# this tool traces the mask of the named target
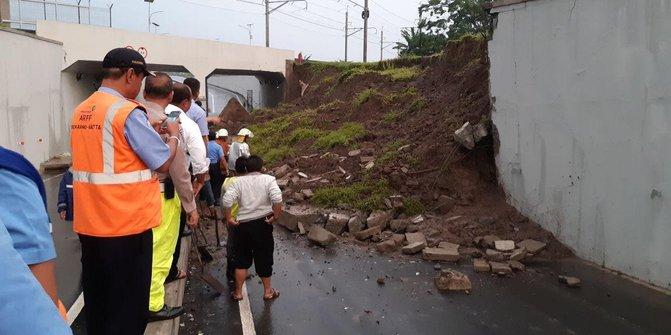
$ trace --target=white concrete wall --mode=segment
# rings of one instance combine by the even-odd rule
[[[63,61],[63,48],[58,42],[50,41],[7,29],[0,29],[0,145],[23,154],[38,168],[40,163],[54,156],[68,151],[68,130],[65,121],[67,117],[63,112],[60,93],[61,70]]]
[[[278,72],[284,74],[285,70],[285,60],[294,58],[294,51],[236,44],[208,40],[130,31],[125,30],[74,24],[52,21],[37,21],[37,35],[55,40],[62,41],[66,53],[64,69],[79,60],[94,61],[102,61],[106,53],[113,48],[130,46],[137,50],[143,46],[147,51],[146,60],[148,64],[163,65],[179,65],[184,67],[204,84],[206,76],[216,69],[229,69]],[[205,93],[202,89],[201,96]]]
[[[497,162],[500,178],[512,204],[551,231],[581,257],[665,288],[671,288],[671,18],[671,0],[540,0],[493,9],[498,12],[498,24],[490,43],[491,75],[491,93],[495,99],[493,117],[501,142]]]

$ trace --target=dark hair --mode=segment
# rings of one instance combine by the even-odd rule
[[[192,93],[195,95],[195,92],[200,92],[200,81],[195,78],[187,78],[182,82],[190,88]]]
[[[216,140],[216,133],[212,131],[209,131],[208,138],[209,141],[213,141]]]
[[[165,73],[158,72],[153,76],[148,76],[145,81],[145,86],[144,91],[147,96],[158,98],[166,98],[173,90],[173,82],[170,76]]]
[[[235,170],[238,174],[242,174],[247,173],[247,168],[246,166],[247,158],[243,157],[240,157],[236,160],[235,165]]]
[[[196,100],[195,103],[197,105],[201,107],[202,107],[202,102],[200,100]]]
[[[120,68],[103,68],[101,76],[102,76],[102,79],[118,79],[122,77],[129,69],[132,69],[129,67],[124,67]],[[138,75],[143,73],[144,72],[140,69],[132,68],[135,74]]]
[[[245,162],[247,172],[259,172],[262,170],[263,166],[263,161],[261,157],[254,155],[252,155],[246,159],[246,164]]]
[[[185,100],[191,100],[191,91],[188,86],[185,85],[180,83],[174,83],[173,86],[173,98],[171,103],[174,105],[178,105],[179,104]]]

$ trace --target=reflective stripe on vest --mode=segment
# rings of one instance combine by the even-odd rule
[[[114,174],[100,173],[92,173],[84,171],[73,171],[73,181],[99,185],[106,185],[123,184],[136,183],[151,180],[153,177],[151,170],[147,169],[148,170],[135,171],[131,172]]]

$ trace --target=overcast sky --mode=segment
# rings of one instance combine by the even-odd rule
[[[216,39],[227,42],[249,44],[248,30],[240,27],[252,23],[253,45],[264,45],[264,8],[261,0],[155,0],[151,7],[152,12],[163,11],[152,15],[152,21],[160,25],[157,29],[157,33],[209,39]],[[344,30],[345,12],[349,8],[351,26],[362,27],[361,8],[355,4],[363,4],[363,0],[307,0],[307,11],[304,2],[288,4],[272,14],[270,19],[271,35],[271,47],[302,51],[304,55],[320,60],[340,60],[344,58]],[[380,33],[384,26],[384,42],[395,42],[400,40],[400,30],[404,27],[413,26],[418,16],[417,11],[420,0],[369,0],[370,13],[369,26],[378,30],[370,29],[368,48],[369,60],[379,61],[380,53]],[[113,2],[113,27],[139,31],[147,31],[148,7],[142,0],[91,0],[91,6],[108,7]],[[349,60],[361,61],[362,57],[363,36],[361,32],[349,38]],[[392,43],[385,43],[384,58],[392,58],[397,55]]]

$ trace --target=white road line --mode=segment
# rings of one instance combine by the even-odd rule
[[[68,325],[72,325],[72,324],[78,316],[83,308],[84,306],[84,296],[82,292],[78,297],[74,303],[67,312]]]
[[[43,179],[43,182],[46,182],[59,177],[63,176],[64,173],[60,173],[62,174],[55,175],[45,179]]]
[[[243,299],[239,303],[239,307],[241,323],[242,325],[243,335],[256,335],[254,325],[253,317],[250,306],[248,293],[247,290],[246,283],[243,283],[242,292]]]

